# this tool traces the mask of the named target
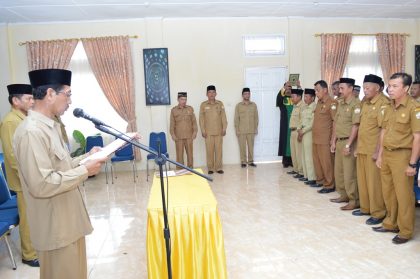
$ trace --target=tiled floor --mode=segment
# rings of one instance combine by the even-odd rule
[[[241,279],[246,278],[339,278],[420,278],[420,209],[417,209],[416,232],[414,239],[404,245],[396,246],[390,242],[394,234],[389,233],[383,234],[373,232],[370,227],[364,224],[366,217],[353,217],[350,212],[344,212],[339,209],[340,205],[329,202],[328,198],[337,197],[336,193],[321,195],[311,188],[291,178],[279,164],[261,164],[255,169],[242,169],[236,165],[226,166],[224,175],[214,174],[214,181],[211,185],[219,204],[219,210],[223,226],[228,272],[229,278]],[[93,279],[122,278],[147,278],[145,238],[147,217],[146,208],[151,183],[146,182],[144,172],[140,172],[140,179],[135,185],[132,181],[132,172],[120,173],[114,185],[106,185],[104,174],[88,180],[85,184],[84,193],[95,231],[87,239],[89,278]],[[19,269],[12,271],[3,240],[0,244],[0,279],[14,278],[25,279],[39,278],[37,269],[20,264],[18,233],[17,228],[12,232],[13,248]]]

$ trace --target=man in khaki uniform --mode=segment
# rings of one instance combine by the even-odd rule
[[[298,141],[298,132],[297,130],[299,126],[301,116],[301,112],[303,105],[302,97],[303,91],[302,89],[292,89],[291,96],[292,101],[294,105],[290,120],[289,125],[291,132],[290,140],[292,161],[293,165],[293,170],[296,174],[292,177],[304,180],[302,161],[302,145],[300,141]]]
[[[16,130],[13,141],[13,149],[16,159],[23,193],[27,208],[27,213],[32,243],[37,252],[40,263],[40,279],[87,279],[87,270],[85,240],[85,235],[92,233],[92,226],[80,191],[79,186],[88,176],[97,174],[107,158],[85,162],[82,166],[78,164],[87,154],[77,158],[72,158],[62,137],[59,124],[54,120],[56,115],[61,116],[68,108],[71,101],[71,71],[55,69],[29,71],[29,77],[33,88],[35,103],[33,109]],[[99,148],[93,148],[89,154],[96,152]]]
[[[200,127],[202,135],[205,139],[206,145],[206,152],[208,173],[212,174],[216,171],[221,174],[223,174],[222,155],[223,136],[226,136],[227,122],[224,106],[222,102],[215,99],[217,94],[216,89],[214,85],[209,85],[207,88],[207,94],[208,100],[203,102],[200,106],[200,113],[199,117]]]
[[[235,110],[234,122],[236,134],[238,137],[240,150],[241,166],[243,168],[245,168],[247,164],[253,167],[256,167],[253,156],[254,152],[254,140],[255,136],[258,132],[258,110],[256,104],[250,100],[250,88],[243,88],[242,95],[243,101],[237,104]],[[248,158],[246,155],[246,148],[248,145]]]
[[[395,244],[400,244],[405,243],[412,238],[414,230],[415,212],[415,202],[413,188],[413,180],[416,173],[416,164],[420,149],[420,105],[408,95],[410,86],[412,81],[412,77],[405,73],[395,73],[390,78],[388,84],[388,90],[391,101],[391,105],[385,112],[385,116],[383,122],[383,128],[380,135],[380,148],[376,164],[381,170],[382,189],[387,212],[381,227],[374,227],[373,230],[379,232],[392,232],[399,233],[391,240]]]
[[[332,90],[333,98],[336,99],[337,99],[341,98],[341,94],[339,88],[340,81],[336,80],[338,81],[334,81],[331,86]]]
[[[316,184],[310,186],[323,187],[317,192],[323,194],[333,192],[335,188],[334,183],[334,167],[333,156],[330,145],[333,133],[333,123],[337,109],[337,102],[328,94],[328,84],[323,80],[319,80],[314,84],[316,96],[319,98],[314,113],[314,120],[312,130],[313,152],[313,156],[316,178]]]
[[[354,94],[355,98],[359,98],[360,93],[361,89],[361,86],[357,85],[355,85],[353,89],[353,96]]]
[[[2,144],[2,148],[4,155],[5,172],[7,173],[8,183],[9,188],[17,193],[17,201],[19,216],[19,231],[21,243],[22,262],[30,266],[39,267],[39,262],[37,258],[36,252],[32,245],[30,238],[29,226],[27,221],[26,210],[26,204],[23,195],[19,178],[16,160],[13,151],[13,136],[17,127],[23,120],[27,116],[28,112],[32,107],[34,102],[33,100],[32,89],[31,85],[25,84],[12,84],[7,86],[9,94],[8,100],[11,105],[11,110],[4,118],[0,126],[0,136]]]
[[[300,122],[298,130],[298,139],[302,144],[302,159],[303,174],[306,179],[305,184],[312,185],[316,184],[316,180],[313,162],[312,147],[312,129],[314,116],[314,112],[316,105],[314,101],[315,99],[315,90],[306,88],[304,92],[304,103],[302,107],[301,114]]]
[[[331,201],[339,203],[344,202],[348,202],[348,204],[340,208],[343,210],[351,210],[359,208],[359,201],[357,187],[356,164],[356,159],[354,156],[354,150],[355,149],[361,110],[360,105],[360,100],[355,98],[353,94],[354,79],[346,78],[341,78],[339,87],[342,98],[340,101],[337,112],[335,116],[333,136],[331,146],[331,152],[335,152],[335,161],[334,166],[336,189],[339,194],[339,198],[331,199]]]
[[[372,215],[365,223],[369,225],[375,225],[381,223],[386,213],[382,192],[380,173],[376,165],[376,160],[378,156],[379,148],[379,138],[383,117],[383,113],[390,103],[389,99],[380,91],[381,78],[375,75],[366,75],[364,79],[363,85],[365,96],[361,111],[361,115],[360,124],[358,132],[357,151],[355,152],[357,157],[357,173],[358,189],[360,201],[360,210],[353,211],[352,214],[356,216]]]
[[[420,102],[420,81],[414,81],[410,89],[410,93],[411,97],[415,99],[418,102]]]
[[[197,123],[193,108],[187,104],[187,92],[178,92],[178,105],[172,108],[170,118],[170,133],[172,138],[175,142],[176,148],[176,159],[179,163],[184,164],[184,148],[187,155],[187,165],[189,168],[193,168],[193,141],[196,137],[197,133]]]

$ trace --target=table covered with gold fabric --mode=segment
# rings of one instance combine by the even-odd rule
[[[182,175],[184,176],[169,177],[169,199],[168,218],[171,240],[171,258],[173,278],[185,279],[190,278],[215,278],[222,279],[227,277],[224,243],[221,223],[217,208],[217,202],[206,180],[196,175]],[[167,274],[165,240],[163,234],[164,225],[161,195],[160,180],[155,176],[151,190],[148,207],[147,241],[148,279],[167,278]]]

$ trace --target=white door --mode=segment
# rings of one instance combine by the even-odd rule
[[[259,127],[258,134],[255,139],[254,156],[254,160],[257,162],[280,161],[281,157],[276,154],[278,154],[280,115],[279,108],[276,107],[276,96],[286,80],[287,72],[287,67],[270,67],[268,68],[245,68],[245,83],[251,90],[251,99],[257,104],[259,115]]]

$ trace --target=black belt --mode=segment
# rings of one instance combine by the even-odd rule
[[[385,150],[390,151],[394,151],[406,149],[411,150],[411,148],[392,148],[384,147]]]
[[[340,141],[344,140],[348,140],[350,138],[348,137],[340,137],[342,138],[338,138],[336,139]]]
[[[297,128],[290,128],[291,131],[293,131],[297,130]]]

